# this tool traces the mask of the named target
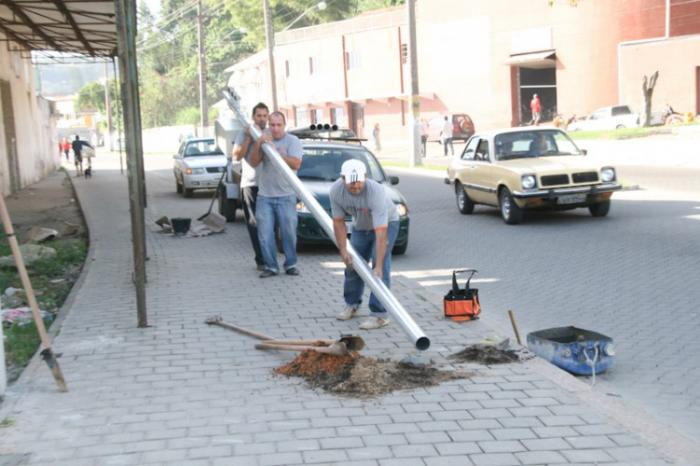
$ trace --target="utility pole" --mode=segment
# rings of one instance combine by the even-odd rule
[[[409,121],[409,166],[420,166],[422,163],[421,156],[420,123],[420,100],[418,74],[417,51],[416,29],[415,6],[415,0],[406,0],[409,32],[408,56],[410,67],[411,94],[409,99],[409,103],[411,110]]]
[[[198,0],[197,9],[198,50],[199,78],[200,112],[200,137],[205,136],[208,126],[208,110],[206,90],[206,59],[204,39],[202,0]]]
[[[107,120],[107,139],[109,142],[109,147],[110,151],[113,151],[112,128],[112,118],[111,103],[110,94],[109,77],[109,73],[108,62],[106,61],[104,62],[105,74],[105,105]]]
[[[270,74],[271,95],[273,111],[278,111],[277,98],[276,79],[273,48],[274,48],[274,39],[273,26],[269,2],[269,0],[263,0],[263,4],[267,46],[268,54],[268,62]]]

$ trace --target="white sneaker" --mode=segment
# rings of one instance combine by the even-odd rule
[[[365,330],[379,329],[388,325],[390,321],[388,319],[376,317],[370,317],[360,324],[359,328]]]
[[[351,319],[356,313],[358,309],[358,305],[346,305],[345,309],[335,317],[337,320],[341,320],[343,321]]]

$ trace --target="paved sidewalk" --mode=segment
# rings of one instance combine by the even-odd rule
[[[252,348],[255,340],[203,324],[206,317],[220,313],[225,319],[282,338],[335,336],[342,333],[358,333],[356,320],[338,323],[333,316],[342,306],[338,261],[327,251],[300,254],[301,277],[278,277],[261,281],[254,269],[246,230],[240,222],[228,226],[225,234],[191,240],[159,234],[153,220],[164,214],[198,217],[208,205],[204,196],[190,202],[174,195],[170,170],[148,171],[149,203],[147,214],[149,329],[137,329],[134,294],[131,282],[131,252],[126,177],[97,165],[93,179],[73,178],[90,231],[91,244],[84,276],[67,304],[66,315],[54,344],[71,392],[59,394],[46,367],[35,359],[0,405],[0,420],[9,419],[9,427],[0,427],[0,464],[73,465],[295,465],[299,464],[414,465],[674,464],[673,457],[689,452],[672,433],[654,432],[660,445],[653,447],[634,432],[608,417],[620,408],[593,398],[582,384],[537,361],[493,367],[465,364],[454,367],[474,372],[474,377],[426,389],[404,391],[371,400],[343,398],[308,389],[301,381],[274,376],[271,369],[289,360],[293,355],[260,352]],[[395,280],[394,292],[434,343],[424,356],[448,366],[444,357],[494,332],[481,321],[461,325],[443,320],[436,298],[410,281]],[[396,323],[382,330],[362,333],[367,342],[366,355],[400,358],[416,353]],[[640,421],[624,411],[618,418],[627,426]]]

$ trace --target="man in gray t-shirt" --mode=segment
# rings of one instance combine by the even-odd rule
[[[237,136],[234,142],[233,155],[237,161],[241,161],[241,194],[244,214],[248,231],[255,254],[255,260],[258,270],[264,270],[264,266],[255,217],[258,190],[257,179],[257,167],[250,166],[250,160],[254,146],[254,142],[250,133],[249,129],[244,129]],[[252,117],[255,125],[263,132],[267,125],[269,110],[267,106],[263,103],[258,103],[253,109]]]
[[[278,274],[277,249],[274,230],[279,229],[285,258],[284,267],[286,275],[298,276],[296,249],[296,231],[298,222],[296,208],[296,193],[291,185],[263,151],[261,146],[266,143],[272,143],[281,157],[291,170],[295,171],[299,169],[303,154],[301,143],[296,136],[286,133],[285,129],[286,123],[284,114],[274,111],[269,118],[270,132],[264,133],[255,144],[250,160],[250,166],[258,168],[257,178],[258,186],[258,202],[256,214],[258,233],[265,270],[260,274],[260,278],[267,278]]]
[[[352,259],[347,250],[347,231],[345,221],[346,214],[352,216],[353,224],[350,242],[354,250],[366,261],[372,258],[374,273],[390,288],[391,260],[391,253],[399,231],[399,213],[386,186],[366,178],[367,169],[363,161],[354,159],[344,162],[341,168],[341,177],[331,186],[330,197],[335,239],[342,258],[346,266],[344,288],[345,309],[336,317],[340,320],[347,320],[353,317],[359,308],[364,289],[364,282],[352,267]],[[371,317],[359,325],[361,329],[374,329],[386,326],[389,322],[386,316],[386,310],[372,292],[369,302]]]

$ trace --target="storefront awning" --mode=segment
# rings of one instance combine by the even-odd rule
[[[542,51],[512,55],[505,62],[506,65],[517,66],[536,69],[551,68],[556,67],[556,57],[555,50]]]

